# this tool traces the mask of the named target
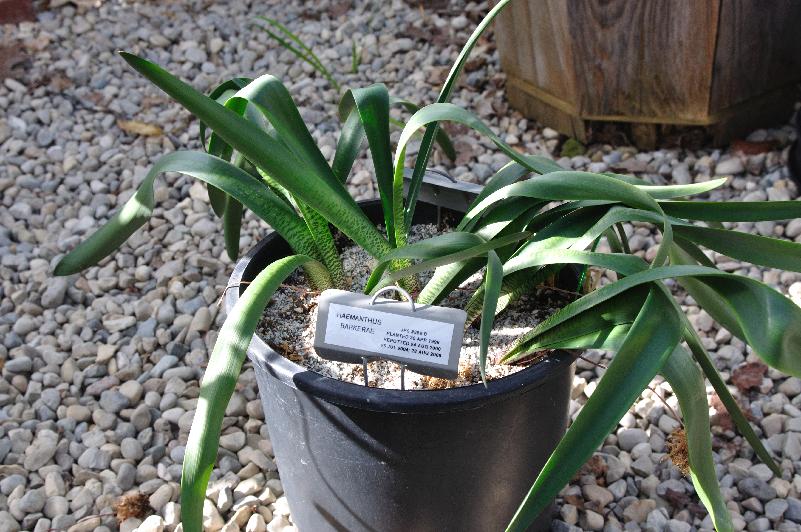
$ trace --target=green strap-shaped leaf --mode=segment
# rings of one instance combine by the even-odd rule
[[[557,242],[558,247],[580,249],[586,248],[602,236],[608,236],[607,231],[618,223],[625,221],[650,221],[656,223],[661,222],[661,217],[653,213],[639,209],[633,209],[617,205],[610,208],[606,206],[586,207],[574,210],[560,219],[549,224],[537,233],[538,238],[518,253],[521,261],[527,253],[535,252],[544,245],[553,248]],[[623,246],[614,235],[612,244],[617,244],[621,250]]]
[[[801,201],[758,201],[754,202],[720,201],[716,202],[704,201],[668,201],[661,204],[665,212],[672,216],[701,221],[731,222],[744,221],[749,221],[753,222],[792,219],[801,217]]]
[[[592,455],[647,386],[676,347],[681,337],[681,322],[669,297],[656,287],[651,290],[644,303],[642,309],[597,387],[549,458],[509,525],[507,531],[525,531],[576,472]]]
[[[632,274],[613,283],[604,286],[564,307],[533,329],[533,334],[539,334],[600,303],[635,286],[669,278],[675,278],[686,287],[700,305],[721,324],[752,347],[755,353],[769,365],[793,376],[801,376],[801,359],[798,355],[798,350],[801,345],[801,309],[788,298],[763,283],[747,277],[739,276],[702,266],[679,265],[655,268]],[[699,286],[708,289],[705,291],[695,290]]]
[[[703,246],[733,258],[759,265],[797,272],[801,271],[801,244],[784,240],[728,230],[688,225],[675,227],[675,233],[698,245]]]
[[[579,312],[560,324],[544,331],[535,330],[520,337],[512,348],[503,357],[502,362],[511,363],[539,350],[561,348],[584,349],[592,348],[607,349],[617,349],[629,326],[641,307],[647,285],[639,285],[583,312]],[[780,470],[758,437],[726,386],[686,317],[682,317],[685,324],[685,339],[731,416],[740,433],[746,438],[762,461],[779,475]],[[578,259],[588,263],[594,264],[599,263],[592,254],[586,254],[586,259]],[[631,263],[632,269],[621,268],[616,271],[636,271],[636,264]],[[565,262],[572,262],[580,257],[566,257]],[[613,264],[604,264],[606,268],[617,269]],[[545,262],[559,259],[555,256]],[[639,269],[645,270],[644,262]],[[637,291],[643,292],[638,297]]]
[[[341,86],[310,47],[303,42],[298,36],[278,21],[267,17],[259,16],[257,18],[268,24],[267,26],[257,25],[284,48],[303,61],[307,63],[311,66],[326,79],[337,92],[341,91]]]
[[[354,112],[352,105],[352,96],[346,93],[340,103],[340,117],[343,121],[342,130],[337,145],[332,166],[334,173],[341,182],[345,183],[360,150],[365,137],[365,132],[358,112]],[[438,130],[436,140],[448,158],[454,160],[456,156],[454,147],[449,137],[443,130]],[[412,112],[416,112],[420,108],[416,104],[390,95],[390,107],[400,106]],[[393,120],[390,115],[389,120],[392,125]]]
[[[551,264],[581,264],[601,267],[615,271],[624,275],[629,275],[647,269],[647,263],[640,257],[623,253],[605,253],[591,252],[572,249],[541,249],[538,253],[526,255],[525,257],[517,256],[507,262],[504,268],[504,274],[507,275],[523,269]]]
[[[617,205],[609,208],[604,205],[581,207],[571,211],[569,209],[585,202],[572,202],[544,212],[541,216],[546,225],[515,254],[505,265],[506,272],[512,272],[526,268],[531,257],[536,264],[538,254],[544,249],[570,249],[581,250],[593,244],[602,236],[606,236],[613,251],[623,253],[626,248],[612,229],[624,221],[644,221],[660,224],[664,219],[657,214],[640,209],[633,209]],[[568,210],[568,214],[553,221],[548,220],[559,209]],[[688,223],[682,220],[670,218],[672,225]]]
[[[230,79],[215,87],[209,95],[210,98],[224,105],[229,98],[252,81],[251,78],[240,77]],[[199,131],[201,143],[205,150],[208,146],[208,139],[206,138],[207,128],[206,124],[200,121]]]
[[[635,185],[650,186],[654,184],[645,179],[637,177],[633,175],[624,174],[620,174],[613,172],[603,172],[603,174],[623,181],[630,184]]]
[[[226,252],[228,256],[232,261],[236,261],[238,257],[242,218],[244,209],[242,204],[234,198],[226,194],[215,186],[207,184],[210,202],[214,211],[212,195],[218,195],[223,199],[222,220]],[[236,151],[229,159],[222,157],[226,160],[231,160],[232,164],[252,175],[257,180],[258,174],[249,162]]]
[[[732,419],[739,432],[746,438],[760,459],[772,469],[777,476],[781,476],[781,470],[754,431],[750,423],[729,390],[725,382],[719,373],[689,320],[684,315],[685,327],[685,340],[696,360],[709,380]],[[699,249],[689,242],[676,241],[681,249],[674,249],[671,254],[671,260],[678,264],[694,264],[693,260],[698,261],[708,260]],[[700,297],[706,307],[715,304],[716,298],[705,286],[699,283],[695,283],[690,279],[684,279],[689,280],[695,295]],[[736,319],[728,313],[728,309],[722,308],[730,323],[736,326]]]
[[[691,242],[680,237],[677,237],[674,241],[674,245],[686,254],[688,259],[686,262],[676,261],[676,257],[671,252],[671,262],[677,264],[698,264],[712,268],[716,268],[715,264],[698,246]]]
[[[472,258],[444,265],[436,268],[431,278],[422,289],[416,300],[420,304],[437,304],[465,281],[478,271],[485,265],[485,261],[480,258]]]
[[[219,217],[224,217],[225,210],[227,203],[227,199],[228,199],[224,193],[215,187],[207,184],[207,190],[210,204],[212,208],[212,212]]]
[[[519,338],[512,347],[500,360],[504,363],[512,363],[536,352],[549,349],[595,349],[618,350],[641,309],[650,289],[649,285],[642,285],[610,299],[600,304],[591,311],[579,313],[547,331]]]
[[[224,105],[229,98],[251,81],[249,78],[234,78],[224,82],[216,87],[209,95],[209,97]],[[207,184],[207,188],[210,202],[214,213],[219,217],[223,217],[226,204],[226,195],[217,188]],[[214,155],[220,157],[226,160],[230,160],[230,152],[227,157],[216,151],[212,151],[213,147],[211,141],[207,142],[206,134],[207,128],[205,124],[201,121],[200,126],[200,138],[202,147]]]
[[[456,158],[456,152],[451,140],[447,133],[443,129],[438,129],[436,133],[435,140],[446,156],[453,162]],[[419,111],[420,106],[408,100],[402,99],[394,96],[390,96],[390,107],[401,107],[412,113]],[[402,128],[404,124],[400,123],[400,127]]]
[[[660,372],[667,380],[678,399],[684,421],[688,447],[691,478],[699,497],[709,512],[716,530],[721,531],[733,530],[731,519],[720,489],[712,456],[712,448],[709,417],[709,410],[702,373],[689,353],[683,347],[678,347],[668,359]]]
[[[546,210],[536,215],[527,226],[528,230],[535,231],[537,235],[528,243],[535,247],[543,246],[550,247],[577,247],[578,239],[582,239],[586,248],[586,243],[592,241],[587,237],[587,233],[609,211],[609,205],[577,206],[585,202],[567,202],[557,207]],[[522,253],[527,248],[523,247],[518,254]]]
[[[355,161],[360,151],[365,135],[359,114],[355,111],[351,111],[345,120],[338,140],[332,164],[332,170],[341,183],[345,184]]]
[[[450,293],[454,289],[485,265],[483,260],[477,259],[468,259],[437,268],[432,277],[417,297],[417,301],[422,304],[435,304]],[[480,227],[474,230],[477,235],[489,240],[499,236],[503,236],[523,230],[540,209],[539,205],[529,208],[526,202],[522,202],[506,205],[493,211],[489,215],[482,218]],[[501,252],[498,257],[503,261],[507,259],[510,254]]]
[[[392,153],[389,136],[389,96],[386,86],[382,84],[374,84],[369,87],[347,91],[340,104],[341,114],[349,114],[349,110],[354,108],[358,114],[367,139],[371,154],[386,226],[387,236],[391,246],[395,247],[398,236],[395,227],[393,196],[393,180]],[[403,239],[405,243],[405,232]]]
[[[556,348],[573,349],[617,349],[628,328],[642,305],[647,285],[640,285],[607,300],[586,311],[578,313],[556,326],[541,332],[533,331],[521,336],[508,352],[502,357],[502,362],[511,363],[537,351]],[[731,416],[740,433],[746,438],[762,461],[770,467],[778,476],[781,471],[756,434],[714,366],[712,361],[686,317],[682,315],[685,326],[684,338]],[[595,263],[591,259],[593,255],[587,255],[587,262]]]
[[[400,279],[447,264],[450,264],[486,254],[490,251],[525,239],[531,235],[529,232],[514,233],[462,249],[462,250],[449,253],[443,253],[449,250],[437,250],[436,257],[425,260],[413,265],[394,271],[387,276],[387,281],[390,282]],[[408,254],[403,251],[412,246],[407,246],[403,248],[397,248],[397,256],[404,256]],[[382,258],[382,262],[386,259]]]
[[[527,197],[544,200],[607,200],[662,215],[658,203],[639,188],[600,174],[571,171],[559,171],[537,176],[504,187],[491,194],[465,215],[471,217],[481,213],[497,201],[513,197]]]
[[[342,287],[345,279],[342,263],[336,243],[330,227],[328,221],[314,209],[308,206],[301,200],[297,200],[297,204],[302,213],[308,227],[318,249],[322,261],[330,271],[335,286]]]
[[[274,228],[292,247],[296,252],[316,256],[317,250],[305,224],[290,208],[267,187],[239,168],[223,160],[202,152],[180,151],[161,157],[153,166],[135,194],[106,224],[79,245],[59,262],[55,269],[55,275],[70,275],[96,264],[114,251],[148,220],[154,207],[153,181],[160,173],[172,171],[186,174],[211,184],[237,199]],[[330,276],[311,278],[316,286],[330,286]]]
[[[446,254],[455,253],[485,243],[485,239],[473,233],[454,231],[454,232],[437,235],[428,239],[401,247],[393,249],[382,257],[374,268],[366,284],[364,291],[369,294],[382,287],[392,283],[390,279],[381,277],[392,262],[396,264],[400,261],[412,259],[429,259]]]
[[[400,178],[402,184],[403,170],[406,146],[416,131],[429,124],[444,121],[453,121],[467,126],[490,139],[493,143],[514,161],[530,171],[540,174],[562,171],[564,170],[550,159],[540,156],[527,155],[519,153],[504,142],[485,124],[477,117],[468,111],[454,105],[446,103],[435,103],[422,108],[411,117],[401,134],[395,154],[395,175],[396,187]],[[608,180],[617,183],[623,183],[616,179],[604,176]],[[595,176],[601,174],[589,174]],[[629,185],[633,190],[635,187]]]
[[[713,515],[718,530],[729,530],[724,528],[728,515],[720,493],[711,458],[711,446],[709,442],[709,428],[708,409],[703,381],[693,361],[688,356],[685,350],[679,347],[673,352],[673,363],[669,362],[664,366],[662,372],[671,383],[680,382],[673,390],[680,396],[680,404],[685,417],[693,471],[693,480],[704,503]],[[559,326],[527,342],[522,347],[519,343],[504,357],[504,361],[513,361],[538,350],[562,348],[583,349],[593,348],[615,350],[620,348],[632,322],[642,306],[643,299],[649,288],[644,285],[612,298],[596,307],[593,312],[585,312],[573,317]],[[760,456],[766,452],[760,441],[755,448]],[[767,464],[773,468],[777,467],[767,454]],[[748,424],[749,433],[754,433]],[[738,407],[735,412],[742,415]]]
[[[227,196],[223,217],[223,223],[225,246],[228,257],[235,261],[238,256],[239,251],[241,224],[243,213],[243,205],[234,198]]]
[[[449,102],[453,90],[472,50],[482,35],[501,11],[508,5],[511,0],[499,0],[479,24],[465,43],[451,69],[445,81],[437,99],[438,103]],[[423,179],[436,135],[438,130],[438,125],[435,121],[427,127],[422,140],[415,163],[413,174],[409,187],[404,218],[407,224],[412,220]]]
[[[750,345],[758,356],[771,366],[795,376],[801,372],[801,360],[797,355],[801,340],[801,309],[789,299],[763,284],[746,277],[730,275],[729,279],[721,278],[715,284],[712,279],[683,276],[677,279],[699,305],[719,323],[733,334]],[[678,264],[693,263],[691,259],[682,251],[674,246],[671,252],[671,260]],[[689,269],[694,266],[676,266]]]
[[[594,307],[590,310],[576,314],[556,326],[539,333],[535,331],[521,337],[513,348],[504,356],[503,361],[512,362],[538,350],[561,348],[593,348],[616,349],[624,336],[633,317],[641,306],[642,299],[634,294],[634,290],[644,290],[645,284],[622,293]],[[756,435],[709,358],[686,318],[682,316],[685,326],[685,338],[710,379],[720,398],[731,414],[736,425],[755,450],[758,456],[775,471],[780,471],[767,450]],[[705,490],[709,491],[713,488],[708,486]],[[709,501],[705,499],[705,504],[709,505]],[[567,258],[565,262],[573,262]],[[613,265],[604,265],[609,268]]]
[[[537,233],[537,237],[524,246],[506,265],[510,270],[517,269],[517,264],[524,265],[532,255],[536,256],[541,249],[567,249],[582,250],[594,245],[602,235],[606,237],[612,250],[617,253],[623,253],[625,249],[614,229],[622,221],[644,220],[653,221],[657,223],[661,222],[661,218],[657,215],[638,209],[631,209],[620,206],[613,206],[610,210],[603,206],[582,207],[547,225]]]
[[[230,101],[234,103],[240,100],[243,110],[251,106],[259,110],[271,124],[277,136],[296,156],[300,160],[314,168],[316,174],[326,181],[337,180],[302,119],[286,87],[275,76],[265,75],[259,77],[235,94]],[[316,210],[309,207],[299,198],[296,202],[309,228],[323,262],[330,271],[335,286],[342,286],[344,276],[337,248],[327,222]]]
[[[540,344],[545,346],[565,338],[564,330],[572,330],[577,316],[582,318],[577,337],[592,333],[598,329],[593,328],[600,319],[608,329],[618,325],[631,322],[636,314],[625,313],[620,315],[616,309],[626,310],[628,306],[619,302],[620,298],[641,301],[644,297],[637,297],[636,292],[646,285],[640,284],[605,299],[592,306],[575,310],[571,306],[582,300],[571,303],[557,313],[565,312],[564,317],[549,327],[548,320],[519,337],[515,344],[504,357],[503,361],[512,362],[537,349]],[[647,270],[647,263],[638,257],[625,254],[600,253],[575,250],[553,249],[542,251],[531,257],[527,264],[512,265],[512,268],[526,268],[556,264],[581,264],[589,266],[597,266],[627,275]],[[610,301],[615,301],[610,312]],[[510,268],[511,260],[504,268]],[[515,269],[506,273],[514,274]]]
[[[631,175],[619,174],[612,172],[604,172],[603,174],[620,180],[633,185],[640,186],[656,199],[668,199],[677,198],[704,193],[722,186],[727,180],[727,178],[721,178],[715,179],[705,182],[682,185],[656,185],[644,179]]]
[[[589,265],[584,265],[579,276],[575,291],[579,293],[588,292],[589,289],[585,290],[585,283],[587,283],[589,271]],[[592,242],[593,243],[589,251],[595,252],[601,239],[599,238]],[[618,252],[613,248],[612,248],[614,252]]]
[[[503,278],[501,293],[496,306],[496,316],[523,295],[530,293],[539,286],[557,274],[561,267],[552,266],[529,271],[517,272]],[[481,285],[473,294],[464,308],[468,316],[465,323],[473,323],[480,314],[483,307],[484,291]]]
[[[221,329],[201,383],[198,402],[187,442],[182,471],[181,485],[182,521],[184,530],[188,532],[202,532],[202,512],[206,489],[217,455],[221,425],[226,408],[233,392],[258,322],[270,298],[283,280],[302,264],[324,271],[323,266],[309,257],[295,255],[275,261],[256,276],[232,310]]]
[[[738,430],[746,439],[752,447],[757,455],[779,478],[783,472],[757,435],[723,379],[717,370],[709,354],[704,347],[700,339],[685,316],[685,341],[710,382]]]
[[[524,176],[531,172],[528,169],[515,162],[509,162],[489,178],[483,188],[470,205],[468,211],[470,210],[492,193],[499,189],[518,181]],[[468,229],[469,219],[463,218],[457,227],[457,230],[464,230]]]
[[[727,182],[727,178],[721,178],[715,179],[705,182],[680,185],[656,185],[644,179],[629,175],[619,174],[612,172],[605,172],[602,174],[618,179],[627,183],[641,187],[656,199],[666,199],[679,198],[704,193],[720,187]]]
[[[328,222],[313,209],[300,200],[296,201],[298,208],[302,214],[304,220],[315,243],[321,262],[325,265],[331,276],[332,282],[334,287],[343,288],[345,285],[345,276],[341,259],[338,252],[335,241],[330,229]]]
[[[379,259],[379,263],[383,263],[401,259],[427,259],[436,258],[458,252],[479,245],[486,243],[485,239],[474,233],[454,231],[441,234],[389,251]]]
[[[484,298],[480,329],[480,340],[479,367],[483,383],[487,387],[486,374],[486,366],[489,343],[494,321],[496,307],[500,294],[503,276],[502,264],[497,254],[493,251],[488,251],[487,267],[484,282]]]
[[[506,199],[502,199],[492,204],[478,216],[464,217],[457,230],[475,231],[490,224],[502,221],[508,211],[512,209],[518,209],[522,211],[527,209],[536,209],[535,215],[528,218],[527,230],[538,232],[555,221],[580,209],[588,209],[597,208],[597,212],[604,213],[615,202],[605,201],[568,201],[556,206],[551,206],[546,210],[541,210],[548,205],[549,201],[531,201],[531,197],[517,196]],[[508,172],[504,175],[511,179],[492,181],[497,185],[492,188],[493,192],[518,180],[510,178],[517,173]],[[485,196],[479,195],[469,208],[468,212],[481,202]],[[495,175],[501,178],[503,170]]]
[[[643,184],[635,185],[641,190],[645,192],[655,199],[664,200],[683,197],[705,193],[720,187],[728,180],[725,177],[704,182],[684,185],[659,185]]]
[[[524,253],[538,254],[541,250],[570,248],[575,242],[607,209],[606,205],[597,206],[590,202],[569,202],[534,216],[527,228],[538,232],[531,238],[513,254],[510,260],[506,254],[507,265],[516,257]],[[501,293],[496,310],[496,315],[522,295],[528,293],[550,276],[557,274],[560,265],[521,270],[504,277]],[[468,323],[478,316],[483,304],[483,289],[479,288],[470,299],[465,309],[468,314]],[[591,205],[583,207],[586,203]]]
[[[515,202],[511,202],[491,211],[488,215],[482,217],[479,224],[470,231],[486,239],[489,239],[513,232],[518,232],[527,228],[531,222],[540,212],[545,204],[544,202],[532,202],[525,199],[523,201]]]
[[[596,205],[594,201],[569,202],[535,215],[526,228],[537,233],[511,255],[504,255],[505,268],[514,266],[517,262],[526,260],[528,256],[537,256],[546,250],[568,249],[578,247],[577,243],[608,209],[608,203]],[[551,275],[556,275],[563,261],[557,261],[552,265],[523,268],[505,275],[502,287],[502,293],[496,312],[500,312],[522,295],[529,292]],[[483,299],[483,291],[479,288],[469,301],[466,308],[470,320],[476,315]]]
[[[519,183],[514,183],[495,191],[480,202],[465,215],[467,222],[500,200],[516,196],[530,197],[547,200],[609,200],[650,211],[662,216],[663,238],[652,265],[656,267],[665,263],[672,238],[671,224],[655,200],[644,189],[654,188],[631,185],[621,180],[601,174],[556,170],[553,161],[540,157],[528,156],[519,153],[505,143],[472,113],[447,103],[439,103],[427,106],[416,113],[409,121],[401,134],[395,156],[395,188],[402,187],[406,145],[416,130],[430,123],[442,121],[453,121],[464,124],[489,138],[497,147],[514,161],[533,172],[543,174]]]
[[[302,118],[289,92],[279,79],[271,75],[262,75],[238,91],[231,99],[233,104],[237,100],[241,100],[241,105],[250,104],[260,111],[267,119],[281,142],[293,152],[297,160],[313,168],[319,180],[330,184],[336,182],[331,169],[320,151]],[[342,190],[341,184],[332,188]]]
[[[55,275],[61,276],[74,274],[96,264],[121,246],[131,235],[148,221],[152,213],[154,200],[153,193],[153,180],[158,172],[154,170],[159,166],[159,160],[151,171],[152,177],[148,176],[133,196],[114,214],[110,220],[59,261],[54,270]]]
[[[621,247],[624,253],[631,254],[631,250],[628,241],[628,237],[622,224],[623,223],[616,223],[614,227],[619,237],[620,243],[621,243]],[[599,241],[596,238],[594,242]]]
[[[285,188],[268,174],[256,166],[256,171],[262,182],[266,185],[281,199],[293,210],[299,213],[298,200]]]
[[[222,218],[227,254],[232,261],[236,260],[238,256],[241,221],[243,206],[235,199],[213,186],[207,184],[210,203],[214,212]],[[224,83],[211,92],[210,98],[243,116],[269,134],[275,135],[266,120],[255,108],[236,96],[240,90],[253,81],[246,78],[235,78]],[[249,161],[217,135],[212,133],[209,138],[207,150],[210,154],[221,158],[246,171],[258,179],[258,173]],[[206,126],[201,122],[200,134],[202,143],[206,148]]]
[[[300,116],[287,90],[279,80],[271,76],[261,76],[233,95],[226,103],[226,107],[233,110],[253,123],[257,124],[273,138],[287,147],[300,159],[314,167],[318,173],[327,175],[331,171]],[[271,179],[271,186],[282,189],[280,192],[290,199],[295,208],[300,211],[318,250],[318,255],[330,272],[334,286],[341,286],[344,278],[341,262],[327,221],[316,211],[307,207],[303,201],[294,197]],[[244,159],[238,151],[234,159]],[[215,133],[211,140],[220,139]],[[250,166],[249,162],[245,160],[242,164]],[[272,126],[273,120],[279,127]]]
[[[379,257],[389,249],[389,245],[330,170],[328,174],[322,175],[297,158],[288,148],[242,117],[202,94],[156,65],[134,55],[122,52],[122,56],[130,65],[204,122],[229,144],[288,190],[308,204],[312,205],[328,220],[373,256]]]

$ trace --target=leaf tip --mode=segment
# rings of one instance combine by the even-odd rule
[[[67,255],[60,260],[53,270],[53,274],[56,276],[67,276],[78,272],[74,266],[70,264],[69,255]]]
[[[146,63],[147,61],[141,57],[137,55],[127,51],[118,49],[116,53],[132,67],[137,70],[142,63]]]
[[[226,251],[227,255],[232,262],[236,263],[239,257],[238,254],[239,254],[239,250],[232,245],[230,246],[226,246]]]

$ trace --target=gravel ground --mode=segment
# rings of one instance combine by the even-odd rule
[[[286,80],[325,155],[331,156],[337,136],[336,93],[318,76],[251,26],[252,15],[276,16],[310,42],[346,86],[384,81],[395,95],[431,103],[456,53],[487,5],[454,1],[441,11],[377,2],[318,1],[312,10],[300,2],[130,2],[95,0],[52,0],[41,8],[37,22],[0,28],[0,47],[19,64],[0,64],[0,192],[0,359],[4,360],[0,385],[0,530],[175,530],[179,518],[178,485],[185,443],[198,392],[198,381],[222,319],[216,305],[232,265],[224,256],[223,237],[205,201],[204,188],[179,175],[166,175],[156,193],[159,205],[150,224],[111,259],[81,275],[56,279],[50,274],[57,259],[128,198],[156,157],[175,148],[198,147],[198,124],[112,54],[119,48],[142,52],[205,91],[224,78],[270,72]],[[760,367],[744,346],[686,299],[687,311],[770,448],[781,461],[783,476],[776,479],[732,430],[725,414],[717,414],[713,428],[718,472],[738,530],[801,530],[801,381]],[[581,475],[562,492],[555,530],[687,530],[712,528],[689,483],[665,458],[665,438],[678,425],[652,393],[647,391]],[[294,531],[264,426],[252,370],[245,370],[227,413],[219,463],[207,496],[206,523],[209,530]],[[692,182],[718,175],[734,175],[728,186],[711,194],[718,199],[794,199],[799,193],[787,178],[786,150],[791,130],[754,131],[749,140],[772,142],[771,152],[747,156],[733,150],[666,150],[646,152],[597,144],[584,155],[559,161],[574,168],[629,170],[657,182]],[[454,101],[477,112],[517,148],[551,154],[560,142],[556,134],[508,110],[502,96],[503,79],[492,43],[481,43]],[[457,162],[440,166],[461,179],[481,182],[506,161],[485,142],[456,128]],[[760,278],[801,303],[801,275],[754,267],[714,255],[721,268]],[[594,387],[601,368],[580,360],[572,406],[574,414]],[[801,222],[740,224],[742,230],[801,241]],[[143,497],[126,499],[128,515],[143,501],[153,508],[152,517],[114,521],[114,505],[123,494],[142,493]],[[359,199],[375,195],[368,164],[359,160],[349,184]],[[655,240],[649,228],[634,226],[632,248],[650,257]],[[263,234],[264,225],[248,216],[241,245],[246,250]],[[350,73],[352,42],[363,52],[357,74]],[[589,361],[603,361],[602,353],[588,353]],[[665,385],[656,386],[672,402]]]

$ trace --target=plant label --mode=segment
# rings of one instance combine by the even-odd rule
[[[381,358],[395,361],[418,373],[445,378],[455,378],[457,374],[464,327],[467,316],[464,310],[430,305],[412,306],[410,302],[379,298],[373,301],[373,296],[329,288],[320,295],[315,335],[314,346],[319,356],[328,359],[351,363],[362,363],[364,358],[370,359]]]

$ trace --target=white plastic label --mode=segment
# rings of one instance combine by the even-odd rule
[[[398,301],[335,289],[328,289],[323,292],[318,301],[318,309],[314,343],[315,352],[322,358],[361,365],[365,360],[384,359],[392,360],[415,372],[436,377],[454,379],[458,373],[459,361],[467,315],[462,309],[425,305],[413,305],[408,301]]]
[[[448,366],[453,334],[453,324],[367,309],[331,303],[329,308],[324,340],[326,344],[367,351],[379,355],[416,360],[427,363]]]

